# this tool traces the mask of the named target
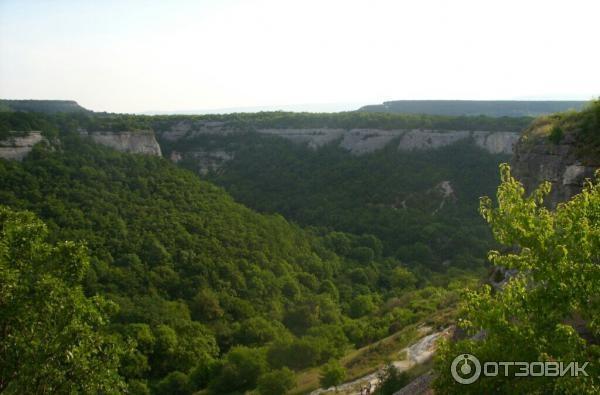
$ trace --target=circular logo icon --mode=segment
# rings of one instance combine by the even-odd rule
[[[451,367],[451,373],[454,380],[461,384],[470,384],[476,381],[479,377],[481,373],[481,365],[478,359],[474,355],[468,354],[461,354],[456,357],[453,361]]]

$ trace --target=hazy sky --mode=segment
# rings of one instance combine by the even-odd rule
[[[354,109],[358,104],[371,104],[394,99],[518,99],[522,98],[587,99],[600,95],[600,52],[598,48],[600,0],[536,0],[403,0],[387,1],[317,0],[274,0],[118,1],[0,0],[0,98],[73,99],[89,109],[123,112],[155,110],[183,110],[255,106],[281,106],[308,103],[346,103]]]

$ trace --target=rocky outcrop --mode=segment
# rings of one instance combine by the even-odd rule
[[[359,155],[382,149],[393,141],[398,139],[398,149],[402,151],[435,149],[446,146],[465,139],[472,139],[475,144],[493,154],[512,154],[514,145],[519,137],[519,133],[511,132],[467,131],[406,130],[402,129],[391,130],[373,129],[311,128],[259,128],[254,131],[261,134],[281,137],[297,143],[305,144],[314,149],[334,143],[354,154]],[[234,133],[241,133],[245,131],[228,126],[225,122],[209,121],[180,121],[170,127],[160,135],[160,139],[171,142],[183,139],[192,139],[201,135],[226,135]]]
[[[550,207],[554,207],[560,202],[565,201],[581,191],[586,178],[593,178],[595,172],[600,166],[600,162],[586,161],[585,163],[578,157],[575,142],[574,134],[566,134],[558,144],[553,143],[548,138],[537,136],[525,135],[516,146],[511,165],[514,176],[523,183],[526,190],[529,194],[544,181],[548,181],[553,185],[546,202]]]
[[[159,156],[162,155],[160,146],[155,138],[153,131],[141,131],[101,132],[88,132],[82,131],[81,135],[89,138],[96,143],[107,146],[122,152],[135,153]]]
[[[477,146],[493,154],[512,155],[514,145],[519,137],[519,133],[511,132],[419,130],[396,129],[392,130],[357,128],[352,129],[334,128],[249,128],[237,127],[222,121],[190,120],[181,120],[169,124],[159,125],[159,140],[168,147],[174,147],[174,152],[166,148],[172,162],[178,162],[188,159],[192,161],[200,174],[218,171],[235,156],[235,144],[227,146],[219,146],[217,140],[209,137],[214,136],[227,136],[252,132],[267,136],[277,136],[299,144],[303,144],[312,149],[317,149],[327,145],[336,145],[354,155],[363,155],[382,149],[393,144],[399,152],[438,149],[467,139]],[[181,144],[182,141],[189,141],[189,144]]]
[[[512,154],[513,148],[519,137],[518,133],[510,132],[464,131],[401,130],[361,129],[352,129],[348,130],[323,128],[321,129],[258,129],[259,133],[275,135],[300,143],[305,143],[312,148],[317,148],[329,143],[339,140],[339,146],[357,155],[369,153],[383,148],[395,139],[399,139],[398,149],[402,151],[437,149],[467,139],[472,139],[476,145],[493,154]]]
[[[31,132],[27,132],[21,133],[17,132],[9,132],[9,135],[15,135],[5,140],[0,141],[0,158],[11,160],[16,160],[21,161],[32,150],[34,145],[40,142],[44,139],[40,131],[33,131]]]
[[[493,154],[512,154],[514,146],[518,140],[520,134],[513,132],[498,132],[476,131],[440,131],[412,130],[404,134],[400,140],[399,145],[399,150],[424,150],[441,148],[465,139],[472,139],[476,145]]]

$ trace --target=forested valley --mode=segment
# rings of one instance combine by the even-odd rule
[[[49,142],[37,145],[22,163],[0,160],[0,200],[3,205],[4,248],[16,256],[40,248],[54,250],[67,240],[77,252],[78,274],[64,279],[51,268],[28,268],[69,284],[82,290],[84,296],[101,305],[96,322],[90,324],[86,307],[79,318],[98,339],[92,339],[79,350],[81,360],[93,361],[97,344],[107,344],[114,349],[114,375],[109,378],[79,370],[48,384],[48,391],[75,383],[79,389],[126,388],[132,393],[191,393],[205,388],[214,393],[232,393],[281,384],[286,391],[294,386],[294,373],[339,358],[352,348],[362,347],[421,321],[444,327],[451,319],[459,288],[475,280],[472,269],[477,263],[444,268],[429,261],[435,259],[429,246],[417,244],[406,261],[373,234],[357,228],[342,232],[330,224],[300,221],[304,227],[291,223],[278,213],[259,214],[235,202],[225,191],[162,158],[122,153],[91,143],[52,118],[14,112],[5,123],[25,125],[19,129],[43,129]],[[2,380],[6,388],[27,388],[36,392],[40,382],[11,380],[10,369],[24,363],[61,369],[63,353],[52,348],[60,345],[33,338],[36,347],[28,360],[18,352],[31,346],[10,344]],[[3,290],[18,309],[32,309],[32,301],[9,286]],[[25,247],[10,237],[22,235],[23,226],[38,229],[35,245]],[[4,312],[11,335],[18,339],[26,324]],[[18,290],[35,289],[32,277],[8,277]],[[58,362],[41,362],[34,357],[39,354]],[[10,268],[13,261],[6,257],[2,266]],[[60,115],[60,121],[68,124],[69,116]],[[22,211],[33,212],[40,220]]]
[[[331,143],[317,148],[255,133],[258,126],[300,127],[324,122],[334,127],[362,119],[373,127],[456,125],[476,130],[487,125],[526,127],[532,120],[347,113],[322,116],[273,113],[205,117],[234,123],[241,133],[197,136],[179,141],[160,140],[161,134],[182,117],[155,117],[81,112],[54,115],[4,111],[0,115],[0,132],[4,140],[27,135],[27,131],[40,130],[44,138],[22,161],[0,160],[0,303],[2,324],[0,390],[9,393],[97,393],[168,394],[303,393],[317,385],[330,386],[376,367],[388,357],[386,346],[396,352],[417,338],[420,326],[444,329],[466,315],[483,326],[491,321],[460,298],[464,289],[476,290],[488,277],[487,251],[511,242],[500,230],[524,225],[492,216],[492,201],[484,200],[479,214],[480,196],[494,196],[501,180],[504,190],[499,202],[534,217],[540,213],[519,200],[522,193],[505,169],[500,180],[497,169],[508,155],[490,154],[468,139],[434,150],[399,153],[393,144],[358,157]],[[156,130],[165,157],[124,153],[94,143],[80,131],[135,131]],[[582,151],[590,155],[590,144],[596,144],[597,104],[583,115],[567,114],[535,121],[550,123],[547,140],[560,141],[581,120]],[[216,150],[235,152],[234,159],[213,171],[198,174],[194,155],[175,164],[165,158],[174,150],[194,152]],[[393,393],[409,376],[392,376],[379,394]],[[485,292],[479,297],[491,314],[499,309]],[[448,346],[442,350],[440,367],[459,349]],[[437,391],[454,392],[441,371]],[[315,382],[315,372],[321,372],[321,383]]]

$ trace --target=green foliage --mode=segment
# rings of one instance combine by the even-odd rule
[[[301,229],[277,214],[259,214],[234,202],[225,192],[161,158],[122,154],[78,138],[77,129],[80,125],[114,127],[118,119],[136,128],[144,127],[145,118],[101,116],[85,114],[44,116],[27,114],[54,122],[61,131],[59,145],[37,146],[23,162],[0,161],[0,200],[15,208],[31,210],[47,222],[50,243],[65,239],[88,243],[90,264],[78,275],[87,296],[100,295],[120,306],[110,325],[103,330],[131,345],[123,354],[118,371],[132,393],[194,392],[208,387],[213,392],[253,390],[261,376],[275,368],[301,369],[321,364],[332,358],[340,358],[348,347],[365,345],[426,317],[434,311],[451,307],[456,299],[455,292],[442,290],[459,271],[437,274],[423,267],[413,272],[396,258],[386,256],[386,243],[360,228],[357,235],[320,228]],[[452,232],[435,226],[427,230],[427,238]],[[405,235],[419,227],[415,221]],[[354,300],[365,302],[360,306],[351,306]],[[251,359],[258,364],[246,365]]]
[[[400,389],[408,384],[410,380],[408,374],[405,372],[399,372],[397,368],[392,364],[388,364],[378,376],[379,384],[375,390],[374,395],[392,395]]]
[[[263,374],[258,381],[258,392],[262,395],[283,395],[287,393],[287,391],[294,387],[296,383],[295,375],[292,371],[284,367],[284,368],[276,370]]]
[[[564,137],[569,136],[575,142],[576,148],[576,153],[580,160],[597,163],[599,157],[598,152],[600,152],[600,98],[589,102],[587,106],[580,111],[571,111],[555,114],[537,119],[525,132],[527,138],[531,137],[535,139],[538,135],[546,136],[553,144],[558,144]]]
[[[376,308],[376,306],[373,300],[371,295],[359,295],[351,302],[350,309],[350,313],[353,318],[358,318],[374,312]]]
[[[561,127],[559,126],[554,126],[551,131],[548,137],[548,138],[551,142],[555,144],[559,144],[562,139],[564,135],[564,133]]]
[[[487,100],[482,101],[476,100],[400,100],[398,101],[387,101],[380,105],[369,105],[362,107],[359,111],[403,113],[433,114],[454,115],[468,115],[472,118],[483,115],[494,117],[506,117],[510,120],[515,119],[528,119],[527,117],[563,111],[574,108],[580,108],[586,103],[582,101],[511,101],[503,100],[499,101]]]
[[[187,116],[176,115],[166,116],[145,117],[152,122],[155,130],[161,131],[180,120],[196,121],[209,121],[224,122],[231,126],[244,130],[253,130],[263,128],[340,128],[344,129],[357,128],[402,129],[413,129],[418,128],[440,130],[479,130],[502,131],[520,131],[527,127],[533,118],[527,117],[504,117],[500,118],[481,116],[474,117],[462,116],[442,116],[419,114],[401,114],[361,112],[357,111],[333,113],[316,113],[276,111],[272,112],[242,113]],[[138,116],[139,120],[144,118]]]
[[[210,389],[217,394],[236,392],[243,392],[255,388],[259,377],[267,371],[267,364],[263,350],[243,347],[239,346],[230,350],[224,359],[224,362],[218,374],[213,380],[210,385]]]
[[[543,184],[527,198],[523,186],[511,176],[508,164],[500,167],[502,183],[497,192],[498,204],[495,208],[490,198],[482,198],[481,212],[490,225],[497,240],[504,245],[517,247],[505,254],[492,250],[488,256],[494,265],[518,270],[518,274],[511,278],[500,292],[493,292],[487,285],[480,290],[467,292],[464,301],[462,326],[471,334],[483,328],[487,336],[481,341],[466,340],[446,344],[440,349],[437,369],[439,376],[436,382],[436,393],[486,393],[490,392],[511,393],[598,393],[599,385],[598,380],[600,351],[595,344],[600,334],[600,305],[597,300],[600,293],[600,184],[587,183],[583,191],[567,202],[559,204],[554,212],[544,208],[543,199],[551,187],[548,183]],[[483,361],[591,361],[587,369],[589,376],[551,378],[545,377],[506,379],[499,377],[481,378],[475,383],[468,386],[456,384],[450,376],[450,364],[455,356],[467,352],[473,354]]]
[[[181,372],[177,371],[173,371],[163,378],[157,385],[156,389],[158,393],[162,394],[183,395],[189,395],[193,392],[190,387],[189,379],[187,375]]]
[[[172,148],[180,152],[221,150],[235,153],[234,158],[218,171],[207,175],[208,179],[222,186],[243,204],[263,212],[278,213],[305,226],[319,226],[352,234],[351,236],[333,232],[326,236],[327,247],[364,268],[382,257],[394,257],[411,267],[421,266],[440,271],[445,269],[444,263],[469,268],[480,266],[485,253],[492,245],[491,235],[476,211],[479,197],[484,194],[491,194],[498,182],[497,176],[491,176],[504,156],[490,154],[476,147],[468,141],[434,151],[397,153],[393,142],[385,149],[357,157],[332,144],[316,150],[279,138],[272,138],[256,134],[237,134],[228,136],[202,136],[176,143]],[[436,190],[436,184],[449,180],[455,194],[446,200]],[[198,164],[194,159],[184,159],[182,165],[196,171]],[[364,283],[372,288],[374,283]]]
[[[63,113],[82,112],[86,112],[87,110],[80,106],[75,101],[63,100],[14,100],[0,99],[0,111],[21,111],[41,113]]]
[[[17,212],[0,205],[0,334],[0,392],[29,394],[117,392],[124,389],[124,385],[117,371],[120,356],[124,350],[117,340],[106,333],[107,318],[115,306],[100,297],[86,298],[80,285],[89,263],[86,250],[82,245],[71,242],[48,243],[48,228],[30,212]]]
[[[345,369],[343,367],[337,360],[332,360],[322,367],[320,374],[320,383],[321,387],[326,389],[333,386],[334,387],[342,383],[346,375]]]

